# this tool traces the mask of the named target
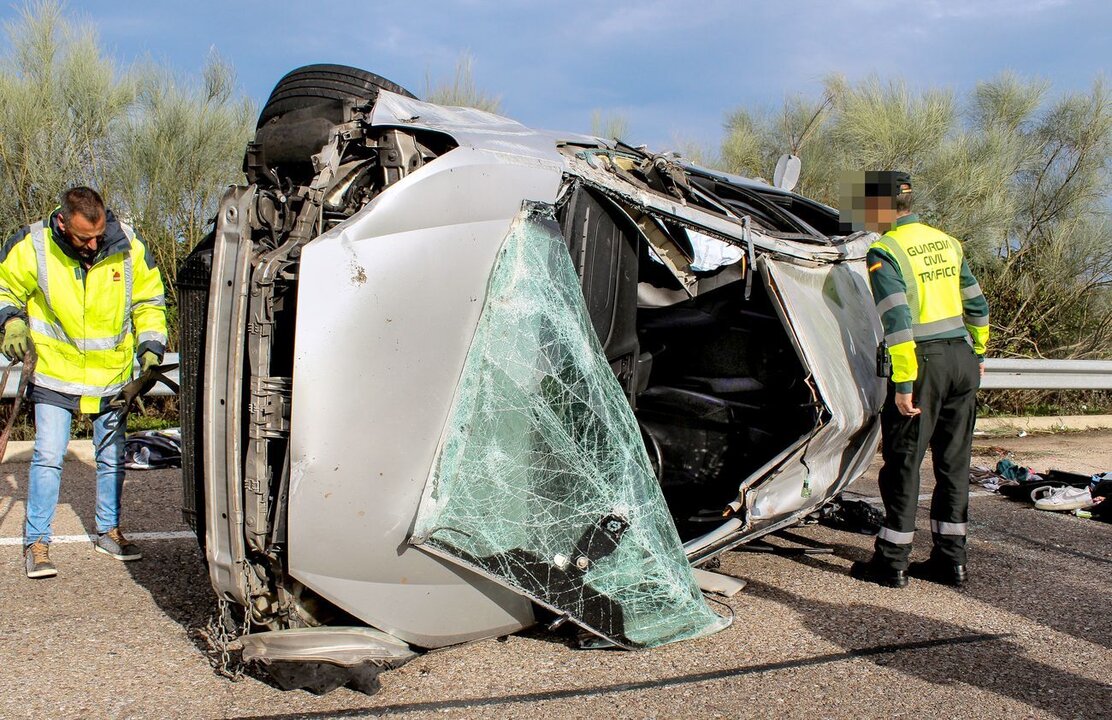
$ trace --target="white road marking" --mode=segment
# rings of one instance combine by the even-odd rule
[[[166,531],[162,532],[126,532],[128,539],[139,541],[154,541],[167,540],[194,539],[196,534],[192,531]],[[51,541],[52,544],[63,544],[92,542],[96,539],[95,535],[72,535],[54,536]],[[25,540],[21,537],[2,537],[0,541],[0,546],[22,545]]]

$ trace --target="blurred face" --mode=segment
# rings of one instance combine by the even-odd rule
[[[865,197],[865,229],[873,232],[884,233],[891,229],[895,223],[898,215],[891,198],[883,197]]]
[[[95,255],[105,237],[106,218],[103,214],[97,221],[89,220],[79,212],[75,212],[72,218],[68,221],[61,217],[59,219],[59,227],[65,235],[67,239],[83,258],[90,258]]]

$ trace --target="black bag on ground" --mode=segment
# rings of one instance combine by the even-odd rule
[[[143,470],[181,467],[181,438],[179,428],[164,430],[141,431],[128,435],[125,441],[124,458],[125,467],[130,470]]]

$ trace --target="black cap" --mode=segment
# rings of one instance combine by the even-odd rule
[[[865,176],[865,197],[890,197],[894,198],[899,195],[911,192],[911,182],[909,173],[901,171],[866,171]]]

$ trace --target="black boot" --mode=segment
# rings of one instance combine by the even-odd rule
[[[913,577],[954,587],[961,587],[968,581],[968,572],[965,565],[932,558],[926,561],[915,562],[910,564],[908,574]]]
[[[884,563],[878,562],[875,558],[869,561],[857,561],[852,564],[849,574],[856,579],[868,582],[872,582],[882,586],[894,588],[902,588],[908,586],[908,577],[906,571],[895,569]]]

